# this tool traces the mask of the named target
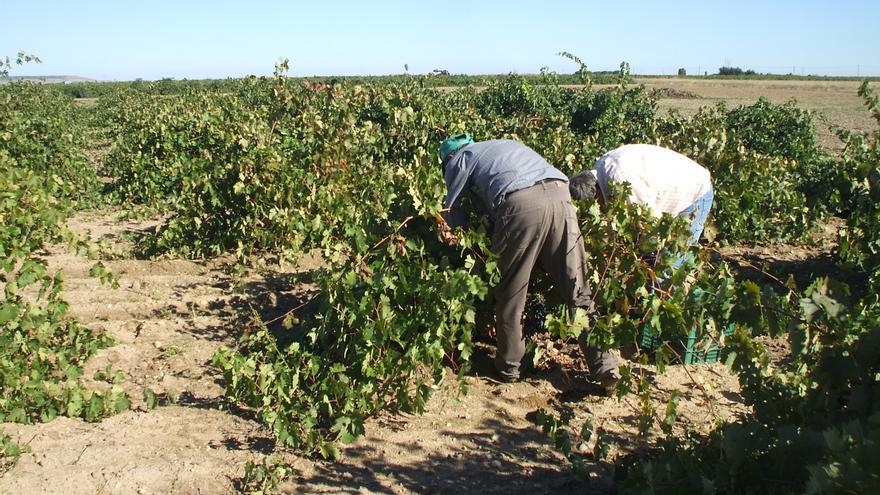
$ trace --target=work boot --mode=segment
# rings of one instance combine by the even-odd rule
[[[589,345],[587,341],[587,332],[582,332],[579,338],[578,342],[587,364],[591,380],[598,384],[605,395],[610,396],[616,391],[616,386],[621,377],[619,370],[620,359],[616,352],[610,350],[604,351],[596,347]]]
[[[520,381],[520,371],[519,367],[512,366],[508,363],[500,362],[497,359],[495,362],[496,380],[506,383],[512,383]]]
[[[517,372],[504,372],[498,371],[497,376],[498,380],[504,383],[514,383],[520,381],[520,374]]]

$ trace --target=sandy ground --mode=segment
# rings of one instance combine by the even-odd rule
[[[593,464],[590,483],[578,478],[527,416],[540,407],[554,410],[565,406],[575,411],[574,429],[588,417],[615,441],[614,453],[649,448],[655,439],[636,436],[637,400],[600,397],[590,388],[581,365],[568,359],[574,346],[557,345],[547,353],[569,364],[564,369],[554,364],[516,384],[502,385],[476,372],[468,378],[470,393],[457,399],[451,389],[441,389],[432,399],[425,415],[383,415],[368,422],[366,435],[347,448],[337,463],[307,459],[277,450],[273,437],[248,413],[225,404],[221,376],[210,364],[211,355],[218,346],[234,346],[236,313],[251,305],[278,312],[294,305],[309,288],[290,284],[288,275],[315,267],[315,260],[305,259],[301,267],[275,266],[247,276],[231,275],[223,261],[143,260],[132,257],[130,236],[156,225],[150,221],[120,219],[115,212],[79,214],[70,224],[73,230],[104,238],[108,245],[105,262],[119,277],[120,289],[105,288],[87,275],[91,262],[56,249],[48,256],[51,266],[64,271],[66,296],[76,317],[86,326],[103,328],[116,339],[116,345],[98,352],[86,365],[85,381],[98,389],[109,384],[91,379],[96,371],[110,368],[125,375],[120,384],[132,396],[133,410],[92,424],[68,417],[37,425],[1,424],[0,430],[31,449],[13,468],[0,476],[0,493],[64,493],[69,494],[234,493],[240,490],[245,464],[271,455],[293,464],[295,472],[279,489],[289,493],[608,493],[613,490],[610,463]],[[736,381],[722,365],[670,368],[664,374],[653,376],[655,405],[661,413],[672,390],[682,393],[679,410],[687,425],[707,430],[714,421],[745,413]],[[141,397],[146,386],[167,398],[157,409],[147,410]],[[477,371],[489,365],[485,349],[475,363]]]

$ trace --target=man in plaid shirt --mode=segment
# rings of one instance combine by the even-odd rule
[[[631,144],[614,149],[598,159],[592,170],[579,173],[569,180],[572,199],[582,199],[600,194],[603,201],[610,193],[609,182],[631,184],[631,193],[627,199],[631,202],[646,205],[656,217],[664,213],[688,218],[691,223],[691,244],[698,241],[711,208],[714,194],[709,171],[691,159],[674,151],[654,145],[642,144]]]

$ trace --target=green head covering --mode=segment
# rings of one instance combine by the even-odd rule
[[[449,155],[464,146],[474,142],[473,138],[469,135],[465,134],[459,134],[449,138],[441,143],[439,150],[441,161],[445,163],[446,160]]]

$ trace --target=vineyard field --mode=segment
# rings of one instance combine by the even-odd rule
[[[0,382],[0,492],[19,493],[774,493],[869,493],[880,485],[880,299],[880,102],[868,82],[655,79],[633,80],[626,64],[594,86],[584,65],[577,76],[508,76],[483,84],[441,89],[416,76],[331,82],[300,81],[286,77],[287,61],[280,61],[273,76],[228,80],[216,88],[171,81],[91,87],[100,97],[77,103],[63,89],[17,82],[0,86]],[[590,319],[547,302],[547,316],[532,329],[523,381],[501,384],[492,368],[490,292],[499,275],[489,244],[491,222],[472,211],[471,228],[445,240],[438,227],[445,190],[436,153],[442,138],[460,132],[525,142],[568,175],[588,168],[604,152],[626,143],[655,143],[684,153],[711,170],[716,195],[704,242],[691,247],[686,222],[624,202],[627,184],[609,202],[576,201],[586,252],[586,270],[598,313]],[[588,327],[591,345],[623,350],[622,380],[609,398],[590,380],[574,339]],[[700,347],[720,346],[720,363],[684,367],[675,339],[694,330]],[[654,351],[639,347],[642,331],[668,339]],[[537,278],[534,293],[549,293],[549,281]]]

